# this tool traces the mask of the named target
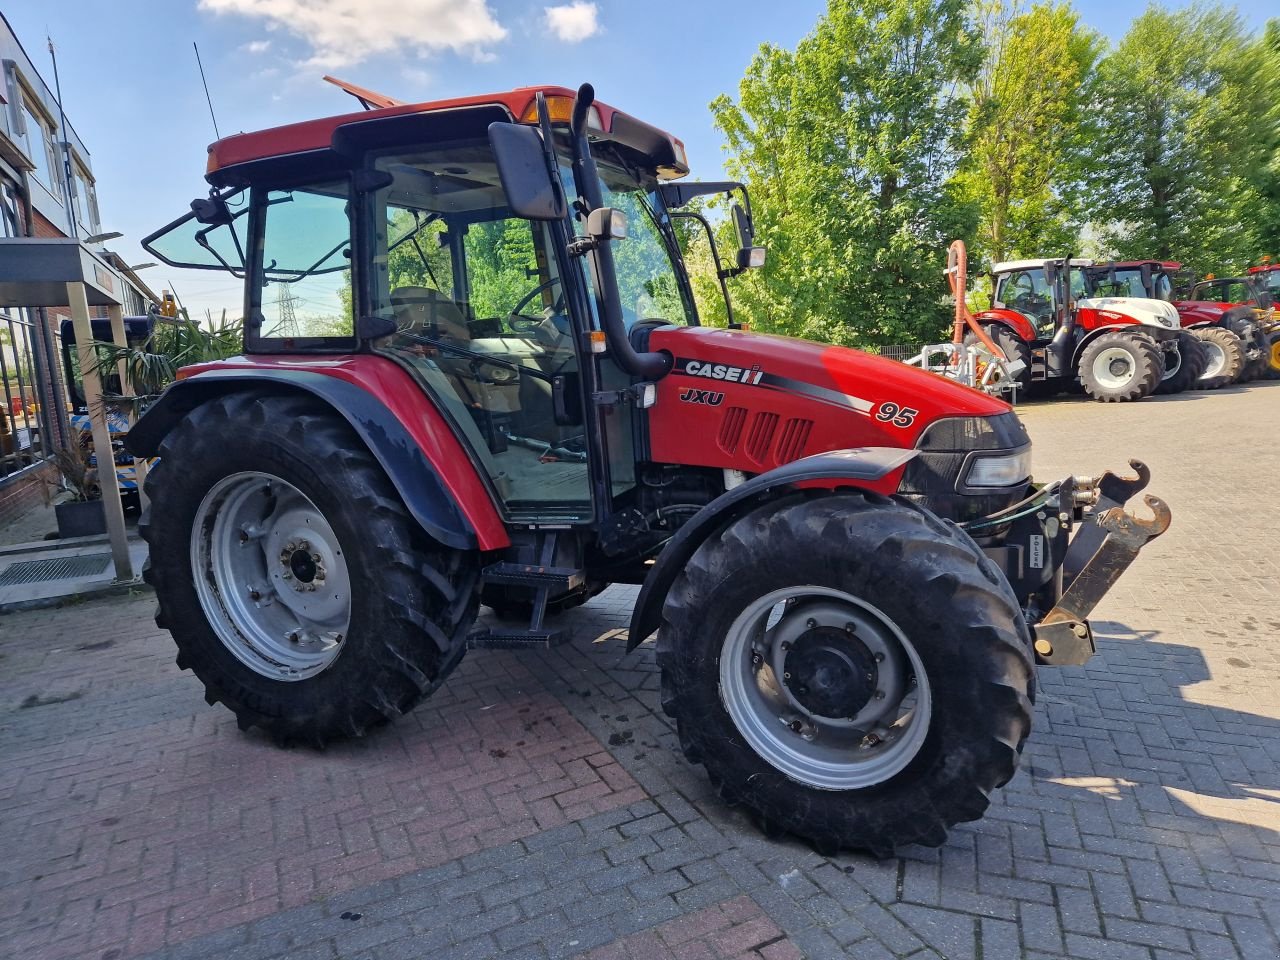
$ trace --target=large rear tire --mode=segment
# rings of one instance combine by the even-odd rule
[[[1142,333],[1123,330],[1113,330],[1101,334],[1088,343],[1081,355],[1078,368],[1079,379],[1086,393],[1095,400],[1106,402],[1126,402],[1142,399],[1154,392],[1161,380],[1163,372],[1163,354],[1158,344],[1150,337]]]
[[[1266,357],[1266,338],[1257,322],[1256,315],[1252,308],[1242,306],[1234,308],[1226,313],[1221,319],[1220,324],[1239,338],[1241,346],[1241,364],[1240,369],[1233,382],[1238,383],[1247,382],[1261,375]]]
[[[466,651],[466,635],[478,609],[478,560],[472,553],[445,548],[428,537],[409,514],[384,472],[346,422],[308,397],[231,394],[196,407],[167,436],[146,486],[152,504],[139,527],[151,550],[146,576],[158,594],[157,624],[170,630],[178,647],[178,667],[192,670],[205,686],[208,703],[222,702],[234,712],[241,728],[260,727],[281,742],[321,745],[336,738],[360,735],[407,712],[442,683]]]
[[[1280,330],[1269,334],[1268,339],[1267,366],[1265,375],[1267,379],[1280,379]]]
[[[1218,389],[1235,381],[1243,368],[1244,354],[1240,339],[1231,331],[1219,326],[1207,326],[1193,330],[1204,348],[1206,357],[1205,370],[1195,384],[1195,389],[1206,390]]]
[[[960,529],[905,501],[866,494],[842,493],[769,504],[732,523],[700,547],[667,595],[658,642],[664,710],[675,718],[682,747],[689,760],[702,763],[722,796],[749,809],[768,833],[795,833],[825,853],[848,847],[886,857],[903,844],[939,845],[953,824],[982,816],[992,791],[1012,778],[1033,717],[1034,671],[1029,632],[1016,599],[999,571]]]
[[[982,328],[1010,362],[1019,361],[1022,365],[1022,372],[1013,378],[1020,390],[1025,391],[1031,386],[1031,346],[1003,324],[987,324]],[[966,345],[980,343],[977,337],[970,333],[965,336]]]
[[[1177,394],[1191,388],[1199,379],[1205,369],[1206,357],[1200,341],[1189,330],[1178,333],[1177,340],[1176,362],[1170,365],[1168,352],[1165,356],[1164,374],[1156,390],[1158,394]]]

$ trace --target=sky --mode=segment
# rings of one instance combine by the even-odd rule
[[[349,95],[319,79],[325,72],[407,101],[438,99],[545,83],[575,87],[589,80],[602,100],[679,136],[686,144],[695,179],[720,179],[724,153],[707,104],[720,93],[734,94],[751,57],[763,42],[791,48],[809,32],[826,6],[825,0],[703,0],[664,6],[630,0],[130,0],[0,0],[0,8],[47,82],[54,80],[45,37],[56,47],[66,116],[89,150],[97,183],[102,229],[126,235],[109,245],[132,264],[155,260],[138,245],[142,237],[187,211],[190,200],[207,192],[203,178],[207,144],[216,138],[192,48],[198,42],[221,135],[359,110]],[[226,274],[176,270],[162,264],[140,275],[157,292],[171,286],[196,318],[210,310],[239,316],[241,300],[237,282]],[[1145,0],[1076,0],[1083,21],[1116,42],[1146,6]],[[1247,27],[1259,31],[1268,15],[1278,15],[1274,0],[1241,0],[1236,6]]]

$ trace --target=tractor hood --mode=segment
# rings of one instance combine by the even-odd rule
[[[1096,311],[1104,320],[1125,317],[1140,324],[1175,330],[1179,325],[1178,311],[1167,301],[1150,298],[1121,297],[1079,298],[1075,303],[1078,309]],[[1113,313],[1118,317],[1107,317]]]
[[[651,331],[647,349],[668,352],[674,359],[672,371],[657,384],[657,402],[649,412],[650,450],[654,461],[735,469],[757,474],[806,455],[861,446],[913,448],[926,428],[942,418],[1016,419],[1006,402],[922,370],[856,350],[786,337],[720,329],[663,327]]]

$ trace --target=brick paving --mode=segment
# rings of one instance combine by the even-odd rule
[[[1176,519],[1095,614],[1101,652],[1087,667],[1041,671],[1036,724],[1019,772],[980,822],[959,826],[941,849],[908,848],[900,859],[825,858],[797,843],[770,841],[715,798],[700,770],[682,760],[660,709],[651,644],[628,656],[618,640],[635,591],[616,587],[563,619],[575,641],[549,654],[473,651],[439,695],[376,736],[321,751],[277,749],[203,701],[198,681],[174,667],[170,639],[152,625],[147,593],[0,617],[0,957],[113,960],[510,957],[677,958],[1099,958],[1276,960],[1280,953],[1280,523],[1267,498],[1280,467],[1275,434],[1280,382],[1114,407],[1076,401],[1024,405],[1041,477],[1121,466],[1127,454],[1147,459]]]

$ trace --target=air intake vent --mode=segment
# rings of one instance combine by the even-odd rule
[[[757,464],[764,465],[767,456],[778,424],[779,416],[773,413],[761,412],[754,415],[745,444],[745,451],[748,457]]]
[[[793,419],[785,421],[777,446],[775,457],[777,464],[781,465],[800,458],[803,454],[805,446],[809,438],[813,422],[806,419]]]
[[[727,454],[735,453],[740,441],[747,414],[746,409],[741,407],[731,407],[726,410],[724,419],[722,422],[717,441],[720,449]]]

